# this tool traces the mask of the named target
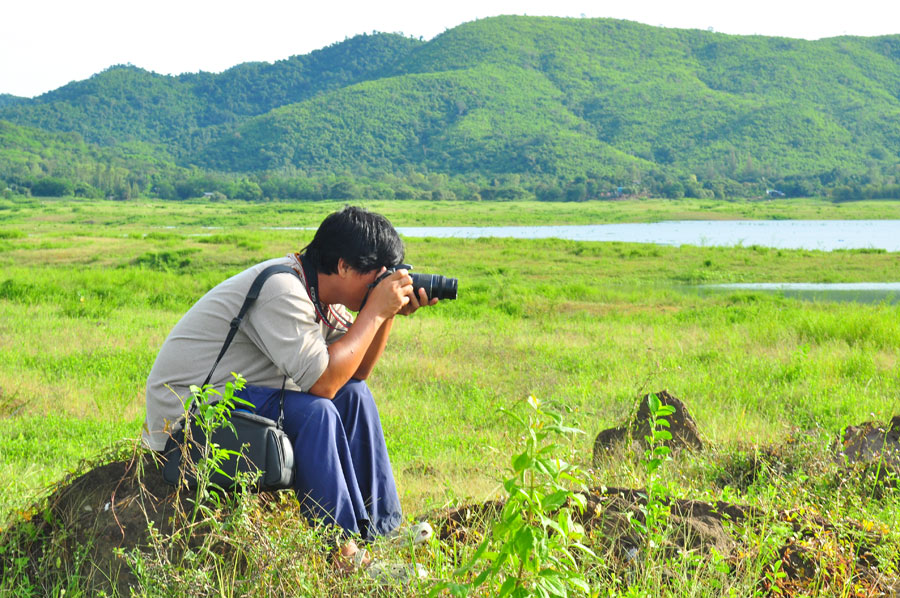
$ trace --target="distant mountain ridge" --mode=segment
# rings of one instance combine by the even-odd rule
[[[164,76],[130,65],[114,66],[86,80],[72,83],[33,99],[14,103],[0,111],[0,118],[20,124],[53,131],[76,132],[89,141],[109,146],[124,140],[174,144],[174,154],[183,154],[195,145],[192,135],[208,130],[203,138],[246,117],[261,114],[276,107],[301,101],[323,91],[381,75],[387,64],[395,60],[417,42],[397,35],[385,34],[359,37],[301,56],[296,56],[273,63],[244,63],[218,74],[204,73]]]
[[[244,63],[219,74],[157,75],[132,66],[119,66],[30,100],[0,95],[0,119],[46,131],[78,133],[85,141],[106,146],[137,142],[182,166],[245,174],[272,172],[395,174],[414,170],[473,180],[500,176],[562,191],[587,181],[605,181],[605,186],[648,186],[688,195],[736,186],[777,184],[802,194],[840,185],[896,185],[900,177],[900,35],[870,38],[842,37],[814,41],[660,28],[610,19],[567,19],[543,17],[496,17],[463,24],[425,42],[393,34],[361,35],[306,55],[269,63]]]
[[[28,98],[21,97],[8,94],[0,94],[0,108],[26,102],[28,101]]]

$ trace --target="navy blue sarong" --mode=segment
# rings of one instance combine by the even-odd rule
[[[401,509],[378,412],[371,392],[364,381],[352,380],[340,389],[333,400],[303,392],[285,391],[284,412],[284,428],[293,444],[296,468],[294,486],[304,514],[312,520],[338,525],[347,534],[359,535],[368,541],[379,535],[387,535],[401,523]],[[280,389],[248,385],[236,394],[254,405],[256,414],[278,421]]]

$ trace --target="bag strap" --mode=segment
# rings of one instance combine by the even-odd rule
[[[285,389],[286,385],[287,376],[284,376],[283,383],[280,394],[279,407],[279,417],[277,421],[277,427],[279,430],[283,430],[284,412]]]
[[[201,388],[209,384],[216,368],[232,342],[244,317],[249,309],[259,296],[262,286],[270,276],[279,273],[289,273],[295,276],[299,279],[299,275],[294,269],[289,266],[280,264],[276,264],[266,268],[257,275],[250,287],[238,314],[230,323],[230,329],[223,345],[214,363]],[[281,402],[281,409],[283,412],[284,387],[283,383]]]

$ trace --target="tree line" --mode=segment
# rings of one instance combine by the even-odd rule
[[[444,174],[409,171],[404,174],[325,174],[314,176],[292,173],[236,174],[198,170],[145,174],[135,174],[122,169],[99,167],[85,181],[61,176],[6,176],[0,179],[2,196],[71,197],[120,200],[151,198],[176,201],[195,199],[219,200],[232,199],[251,201],[291,200],[302,201],[332,199],[342,200],[369,199],[446,201],[499,201],[532,200],[552,202],[580,202],[594,200],[612,200],[632,197],[699,198],[825,197],[840,201],[868,199],[900,199],[900,183],[896,177],[880,178],[878,184],[864,177],[844,175],[842,179],[832,179],[835,173],[824,173],[821,177],[806,179],[759,180],[743,182],[722,178],[703,180],[694,175],[675,177],[663,171],[651,171],[634,180],[619,180],[588,174],[567,180],[528,178],[517,175],[486,177],[455,177]]]

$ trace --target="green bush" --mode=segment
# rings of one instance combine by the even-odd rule
[[[70,181],[62,179],[48,177],[40,179],[33,184],[31,190],[33,195],[43,197],[58,197],[71,195],[74,190],[74,186]]]

